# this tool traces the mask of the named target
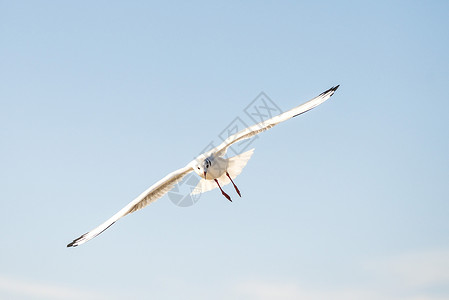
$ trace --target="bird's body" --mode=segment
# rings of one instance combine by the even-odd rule
[[[204,173],[197,169],[199,168],[194,169],[197,174],[202,178],[207,180],[211,180],[216,179],[222,176],[226,171],[228,167],[229,163],[229,159],[228,159],[221,157],[212,155],[204,159],[204,163],[208,166],[206,175],[205,177]]]
[[[229,146],[235,143],[252,137],[282,122],[299,115],[319,105],[331,97],[339,86],[336,86],[322,93],[318,96],[292,109],[272,118],[251,126],[235,134],[230,136],[219,146],[200,155],[184,167],[169,174],[149,188],[118,212],[102,224],[71,242],[66,247],[75,247],[82,244],[98,235],[115,223],[119,219],[152,203],[172,189],[183,177],[193,171],[202,178],[192,193],[197,194],[211,190],[218,187],[224,196],[230,201],[232,201],[230,196],[222,190],[222,186],[232,183],[238,195],[242,196],[233,179],[239,175],[253,154],[254,149],[229,158],[224,157]]]

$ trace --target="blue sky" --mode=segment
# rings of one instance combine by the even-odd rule
[[[72,3],[53,1],[0,1],[0,210],[3,215],[0,219],[0,299],[306,299],[376,299],[437,300],[449,298],[449,130],[449,100],[446,90],[449,79],[449,4],[445,1],[338,1],[264,1],[191,2],[171,1],[161,4],[144,1],[79,1]],[[236,200],[231,204],[216,190],[203,194],[195,205],[184,208],[174,205],[167,196],[143,210],[126,217],[95,239],[75,249],[66,249],[65,244],[104,221],[139,194],[168,173],[185,165],[224,130],[262,91],[283,110],[289,109],[338,84],[342,85],[330,101],[263,134],[254,143],[255,153],[236,182],[244,197],[236,199],[230,186],[224,187]]]

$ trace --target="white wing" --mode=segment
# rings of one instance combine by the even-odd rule
[[[251,137],[271,128],[276,125],[282,122],[306,112],[312,109],[321,104],[331,97],[340,85],[336,85],[338,86],[333,87],[322,93],[316,97],[292,109],[272,118],[251,126],[233,135],[228,137],[224,142],[217,147],[204,154],[205,158],[213,154],[217,156],[221,156],[225,155],[228,147],[237,142]]]
[[[193,170],[190,163],[185,167],[169,174],[149,188],[118,212],[102,224],[85,234],[84,234],[67,245],[67,247],[75,247],[84,243],[100,234],[112,225],[118,220],[126,215],[141,209],[160,198],[173,188],[175,184],[179,182],[182,178]]]

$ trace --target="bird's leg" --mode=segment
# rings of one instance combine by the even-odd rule
[[[238,188],[233,181],[228,172],[226,172],[227,177],[230,179],[236,191],[241,198],[241,194]]]
[[[229,201],[233,202],[232,201],[229,195],[223,191],[220,185],[221,184],[219,184],[217,179],[214,179],[221,191],[224,197],[225,196]]]

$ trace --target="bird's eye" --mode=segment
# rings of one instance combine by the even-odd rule
[[[200,169],[200,167],[196,167],[198,168],[199,171]]]

